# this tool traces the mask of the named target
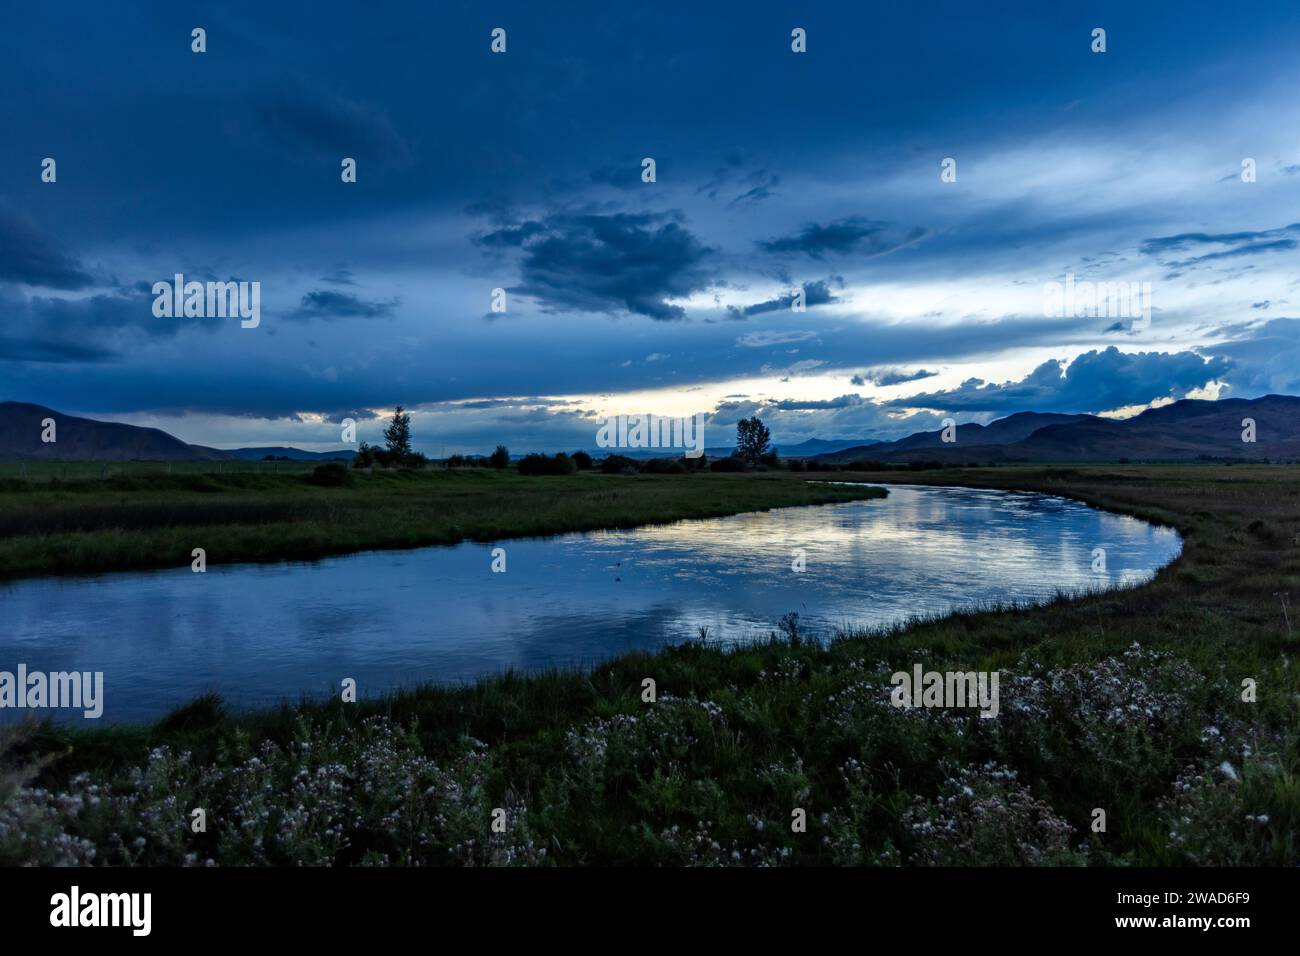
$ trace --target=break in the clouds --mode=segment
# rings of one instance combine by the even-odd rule
[[[1039,3],[872,7],[721,2],[693,8],[690,28],[638,5],[591,5],[578,12],[519,2],[494,4],[492,16],[510,31],[510,53],[492,56],[481,11],[473,4],[364,8],[325,0],[309,18],[238,0],[205,13],[210,53],[190,53],[188,20],[146,6],[112,11],[86,2],[13,10],[0,37],[6,151],[0,152],[0,397],[161,425],[196,443],[336,445],[340,415],[364,422],[361,437],[376,441],[381,417],[399,403],[415,409],[416,443],[430,452],[584,447],[603,412],[704,412],[722,434],[743,414],[763,415],[780,443],[811,437],[894,438],[950,417],[974,421],[1016,410],[1111,412],[1194,393],[1244,397],[1300,389],[1300,241],[1294,50],[1300,7],[1276,2],[1251,17],[1207,0],[1187,0],[1173,19],[1155,6],[1101,2],[1088,15]],[[150,286],[175,276],[261,283],[263,320],[255,330],[221,319],[152,316]],[[1152,283],[1150,324],[1110,315],[1048,315],[1042,289],[1071,275],[1078,281]],[[1092,20],[1107,27],[1109,52],[1090,52]],[[790,52],[793,20],[808,31],[808,53]],[[57,182],[41,182],[41,159],[57,160]],[[356,160],[356,183],[340,180],[342,159]],[[506,312],[491,312],[493,289],[507,291]],[[956,159],[956,181],[939,179],[943,159]],[[68,21],[94,42],[67,43]],[[643,159],[656,160],[655,181],[642,180]],[[1258,177],[1247,183],[1238,172],[1249,157]]]

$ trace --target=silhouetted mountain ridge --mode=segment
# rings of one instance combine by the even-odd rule
[[[786,444],[774,443],[782,457],[808,457],[820,454],[828,454],[851,447],[863,447],[877,444],[879,440],[871,439],[824,439],[812,438],[796,444]]]
[[[1257,399],[1183,400],[1145,411],[1129,419],[1110,419],[1097,416],[1019,413],[983,426],[972,423],[955,428],[956,442],[942,442],[942,431],[919,433],[897,441],[858,447],[818,456],[818,460],[843,463],[864,458],[888,463],[929,460],[952,464],[986,461],[1026,462],[1115,461],[1120,459],[1162,461],[1209,459],[1300,460],[1300,397],[1269,395]],[[1247,419],[1254,421],[1254,441],[1243,441]]]
[[[194,460],[227,460],[233,457],[229,453],[208,447],[188,444],[159,429],[71,416],[36,404],[8,401],[0,403],[0,460],[124,461],[129,460],[179,461]],[[53,420],[52,441],[44,441],[47,420]]]
[[[296,461],[351,461],[356,455],[355,451],[345,449],[319,452],[309,451],[290,446],[257,446],[229,450],[229,454],[240,460],[251,461],[263,460],[267,458],[285,458]]]
[[[813,439],[779,448],[783,456],[802,457],[812,454],[817,460],[840,463],[863,459],[885,462],[936,461],[952,464],[995,461],[1016,462],[1114,461],[1124,459],[1148,461],[1214,459],[1300,460],[1300,396],[1268,395],[1257,399],[1183,400],[1123,420],[1086,415],[1020,412],[984,425],[966,424],[955,428],[956,442],[942,442],[942,431],[920,432],[892,442],[865,441],[835,450],[821,450],[848,441]],[[159,429],[71,416],[37,404],[0,401],[0,460],[126,461],[259,460],[269,455],[305,461],[351,458],[352,451],[310,452],[283,446],[252,447],[226,451],[187,443]],[[42,442],[46,420],[53,420],[55,442]],[[1247,418],[1254,422],[1254,442],[1242,441]],[[649,457],[674,453],[667,449],[644,449],[638,455]],[[730,455],[730,447],[707,448],[710,457]]]

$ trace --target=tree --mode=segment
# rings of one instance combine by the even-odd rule
[[[562,452],[552,457],[541,454],[530,454],[519,460],[517,467],[520,475],[564,475],[571,474],[577,470],[575,462],[566,454]]]
[[[403,465],[412,452],[410,432],[410,416],[404,412],[403,406],[398,405],[390,423],[384,432],[384,436],[388,452],[392,458],[395,465]]]
[[[353,468],[366,468],[374,465],[376,460],[375,454],[376,449],[363,440],[360,444],[357,452],[353,459]]]
[[[737,427],[737,455],[744,459],[750,466],[757,466],[764,455],[768,453],[770,444],[770,432],[757,416],[739,421]]]
[[[488,460],[491,467],[499,470],[507,468],[510,460],[508,449],[503,445],[498,445]]]
[[[641,468],[638,462],[630,457],[612,454],[606,457],[601,461],[600,468],[603,474],[634,474],[639,472]]]

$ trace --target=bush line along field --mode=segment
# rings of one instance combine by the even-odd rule
[[[880,489],[823,485],[708,473],[688,476],[612,476],[588,473],[539,479],[486,470],[445,471],[381,470],[354,474],[342,469],[346,484],[335,487],[316,484],[312,473],[119,474],[106,479],[40,482],[0,481],[0,579],[41,574],[190,566],[192,549],[204,548],[209,565],[246,561],[301,560],[366,549],[401,548],[613,528],[878,496]]]
[[[1111,466],[940,471],[916,477],[863,475],[862,479],[1025,489],[1060,494],[1176,526],[1185,538],[1184,554],[1149,585],[1029,608],[988,608],[892,630],[813,640],[792,627],[785,638],[727,651],[697,643],[617,659],[591,671],[509,675],[459,688],[427,687],[361,703],[319,702],[239,717],[206,698],[148,728],[32,728],[12,743],[0,790],[0,863],[193,864],[964,864],[1155,865],[1300,863],[1300,676],[1291,660],[1300,644],[1281,602],[1300,590],[1300,468],[1273,466]],[[1001,711],[995,720],[958,710],[893,708],[888,677],[917,663],[934,670],[1001,670]],[[191,832],[190,809],[206,808],[207,831]],[[657,701],[642,701],[642,680],[656,680]],[[806,833],[791,830],[794,810],[806,811]],[[491,829],[496,807],[506,811],[505,832]],[[1256,682],[1256,700],[1242,700],[1245,679]],[[1093,830],[1097,809],[1105,812],[1105,832]],[[710,484],[672,478],[705,494]]]

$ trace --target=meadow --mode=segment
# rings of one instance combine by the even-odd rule
[[[125,470],[104,476],[0,480],[0,579],[33,575],[190,566],[193,548],[203,548],[209,565],[245,561],[304,560],[366,549],[417,547],[639,525],[876,496],[881,490],[784,481],[779,473],[752,476],[725,474],[611,476],[588,472],[540,479],[485,469],[429,470],[327,470],[328,484],[314,477],[314,466],[274,471],[265,463],[221,463],[222,470]]]
[[[216,698],[201,699],[152,726],[82,730],[47,725],[10,729],[0,785],[0,863],[219,865],[459,864],[866,865],[1295,865],[1300,862],[1300,687],[1290,597],[1300,589],[1300,469],[1294,466],[1115,465],[938,470],[920,475],[838,473],[825,478],[1013,488],[1064,495],[1178,528],[1186,543],[1182,556],[1146,586],[1024,608],[984,608],[877,633],[806,634],[793,619],[768,641],[727,651],[695,643],[615,659],[591,671],[512,674],[462,687],[413,687],[395,696],[352,703],[315,701],[254,714],[230,714]],[[889,675],[920,663],[928,670],[999,670],[1002,708],[994,720],[971,711],[892,707]],[[712,478],[666,478],[690,497],[748,493]],[[739,476],[769,496],[771,485],[802,486],[807,475]],[[607,486],[588,482],[573,494],[576,515],[583,497]],[[535,478],[559,496],[565,479]],[[205,810],[203,833],[191,826],[195,808]],[[655,701],[645,700],[645,679],[655,681]]]

